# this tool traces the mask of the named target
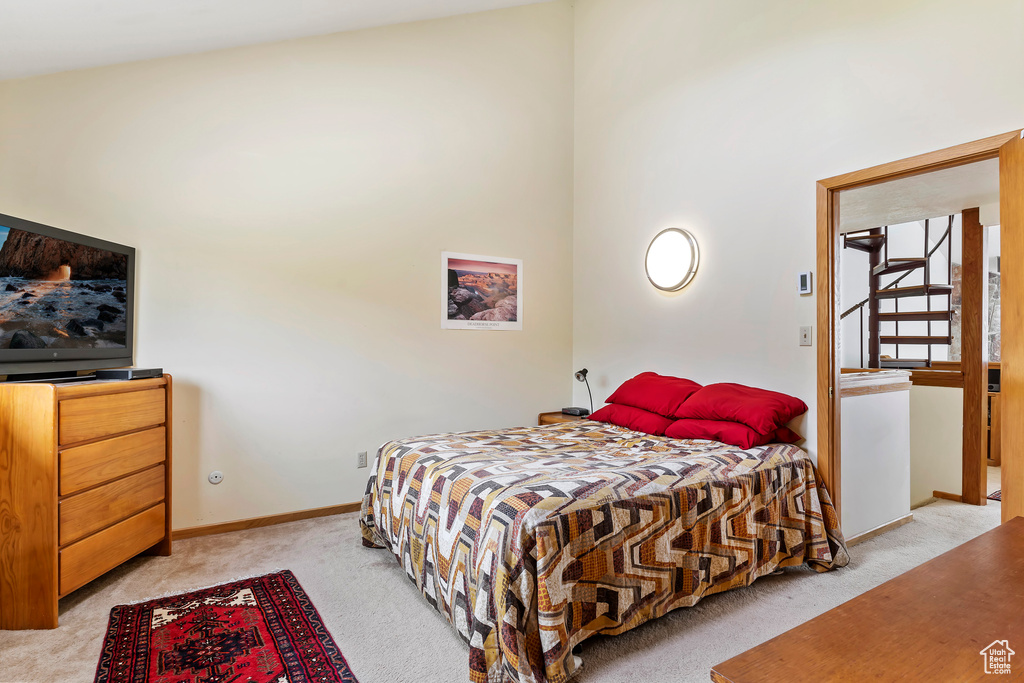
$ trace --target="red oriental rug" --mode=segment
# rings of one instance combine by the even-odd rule
[[[95,681],[101,683],[358,683],[318,613],[292,573],[288,570],[133,605],[119,605],[112,609]]]

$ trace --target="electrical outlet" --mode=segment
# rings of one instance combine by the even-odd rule
[[[209,474],[208,479],[210,483],[215,485],[220,483],[223,481],[224,477],[223,473],[219,471],[214,471]]]
[[[358,453],[358,463],[357,468],[363,468],[367,467],[367,452],[363,451]]]
[[[800,339],[799,346],[812,346],[813,344],[812,340],[813,330],[812,326],[800,326]]]

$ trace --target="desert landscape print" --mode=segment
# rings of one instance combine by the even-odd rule
[[[454,258],[448,258],[448,319],[455,321],[469,321],[518,322],[519,311],[518,302],[518,280],[519,268],[518,264]]]
[[[18,349],[75,348],[125,348],[127,339],[126,313],[128,256],[0,225],[0,348]]]

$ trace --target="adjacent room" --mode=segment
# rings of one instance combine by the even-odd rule
[[[1023,671],[1020,575],[1024,552],[1024,322],[1015,304],[1024,294],[1024,25],[1024,0],[834,3],[668,0],[403,0],[363,2],[53,0],[0,7],[0,683],[424,682],[579,683],[818,680],[968,680]]]
[[[1000,500],[1001,425],[999,185],[998,160],[982,161],[842,192],[840,199],[840,298],[837,306],[842,367],[841,392],[848,411],[844,444],[855,460],[844,463],[846,500],[842,527],[849,537],[897,520],[909,522],[912,511],[939,498],[964,502],[965,480],[986,480],[985,499]],[[977,365],[980,358],[983,396],[964,390],[979,377],[965,377],[965,363]],[[856,387],[875,386],[875,393],[896,394],[879,397],[856,392]]]

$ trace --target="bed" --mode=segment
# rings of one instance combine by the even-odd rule
[[[770,444],[746,450],[714,441],[669,439],[589,420],[544,426],[430,436],[390,441],[379,450],[362,504],[360,522],[364,546],[389,549],[428,601],[452,623],[470,647],[468,680],[475,682],[560,683],[572,677],[581,663],[572,648],[594,634],[619,634],[677,608],[692,605],[705,596],[748,584],[781,568],[805,563],[820,572],[845,565],[849,559],[833,506],[804,450],[790,444]]]

